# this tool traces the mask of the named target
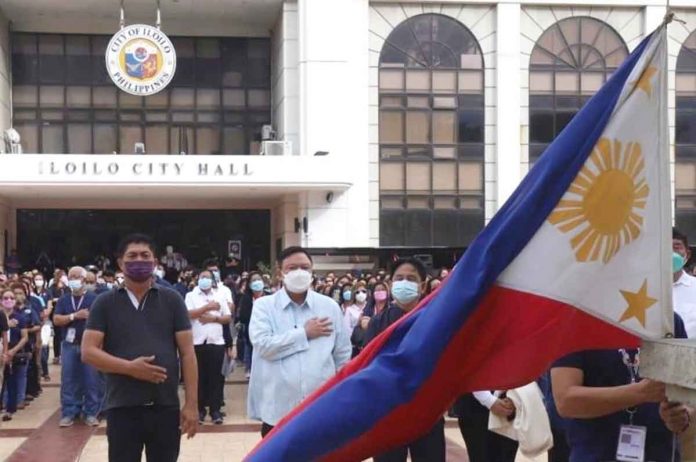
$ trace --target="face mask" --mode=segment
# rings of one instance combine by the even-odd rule
[[[2,306],[7,309],[12,309],[16,305],[16,301],[12,299],[3,299],[2,302]]]
[[[213,279],[204,277],[205,278],[199,278],[198,283],[198,285],[199,289],[206,291],[210,289],[212,286],[212,280]]]
[[[35,280],[35,284],[36,288],[40,289],[43,288],[44,284],[44,281],[42,280]]]
[[[140,260],[134,261],[125,262],[125,275],[132,280],[136,282],[144,282],[151,278],[153,273],[154,267],[153,261],[145,261]]]
[[[165,272],[161,269],[156,269],[154,272],[155,276],[159,278],[163,278],[165,274]]]
[[[124,278],[122,277],[118,277],[116,280],[118,285],[122,285],[124,281]]]
[[[352,292],[350,291],[344,291],[342,295],[344,301],[350,301],[352,297]]]
[[[69,280],[67,286],[68,284],[68,286],[72,292],[77,292],[81,290],[83,286],[83,285],[82,281],[78,280]]]
[[[412,302],[417,299],[419,295],[419,291],[418,284],[414,282],[410,281],[396,281],[393,285],[391,290],[392,295],[396,301],[402,304],[407,304]]]
[[[113,289],[114,285],[113,283],[106,283],[106,288],[110,290]]]
[[[685,263],[685,261],[684,257],[680,254],[676,252],[673,252],[672,265],[673,273],[677,273],[677,272],[681,271]]]
[[[387,291],[375,291],[374,293],[374,297],[376,301],[384,301],[386,300],[388,295]]]
[[[262,292],[264,288],[264,284],[263,281],[259,280],[255,280],[250,283],[250,287],[252,291],[257,292]]]
[[[218,271],[213,271],[213,276],[216,282],[220,282],[220,272]]]
[[[358,292],[360,293],[357,293],[355,298],[358,303],[363,303],[365,302],[367,298],[367,294],[363,292]]]
[[[284,275],[284,284],[286,289],[290,292],[299,294],[307,292],[311,286],[312,278],[312,274],[308,271],[299,269],[288,272],[288,273]]]
[[[85,284],[84,288],[85,286],[86,291],[90,292],[94,292],[96,289],[96,284]]]

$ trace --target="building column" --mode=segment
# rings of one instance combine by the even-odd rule
[[[0,138],[4,131],[12,126],[11,115],[12,102],[11,95],[11,55],[9,47],[10,42],[9,37],[10,30],[8,20],[0,9]]]
[[[302,244],[309,247],[366,247],[370,244],[368,129],[368,73],[369,59],[368,52],[369,0],[298,0],[299,31],[300,127],[300,155],[312,156],[321,151],[334,158],[340,159],[347,180],[351,185],[347,191],[312,191],[300,195],[301,218],[308,217],[308,232],[303,234]],[[329,201],[326,196],[333,192],[333,198]]]
[[[646,36],[656,29],[662,22],[664,18],[666,11],[666,7],[663,5],[650,5],[645,7],[644,22],[644,36]]]
[[[521,57],[520,38],[521,7],[519,3],[498,3],[496,13],[496,54],[497,58],[496,75],[496,129],[495,133],[497,157],[496,161],[497,209],[500,209],[518,185],[521,179],[521,148],[520,89],[521,84],[520,55]]]

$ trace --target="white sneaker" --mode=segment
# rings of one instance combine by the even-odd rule
[[[63,417],[59,422],[59,427],[64,428],[73,426],[74,422],[74,419],[69,417]]]
[[[100,423],[97,417],[93,416],[89,416],[85,418],[85,423],[87,426],[94,427],[98,427]]]

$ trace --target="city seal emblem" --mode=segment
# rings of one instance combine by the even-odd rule
[[[123,28],[113,36],[108,45],[105,56],[107,72],[114,83],[122,90],[130,94],[138,96],[146,96],[155,94],[162,90],[169,84],[173,77],[176,69],[176,53],[171,41],[162,31],[155,27],[141,24],[135,24]]]

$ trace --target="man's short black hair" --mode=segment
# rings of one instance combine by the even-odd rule
[[[148,246],[153,253],[153,255],[157,255],[156,248],[154,241],[151,237],[145,234],[139,233],[135,233],[125,236],[119,243],[117,249],[117,256],[122,259],[129,245],[134,244],[144,244]]]
[[[208,258],[210,259],[206,259],[203,263],[203,269],[206,269],[210,267],[219,267],[219,264],[217,259],[215,258]]]
[[[687,249],[689,248],[687,236],[679,231],[676,227],[673,227],[673,240],[680,240]]]
[[[115,275],[114,271],[110,270],[106,270],[102,272],[102,277],[115,277]]]
[[[298,246],[292,246],[287,248],[280,252],[277,259],[277,263],[281,266],[285,259],[293,255],[298,253],[302,253],[307,256],[309,260],[313,263],[313,259],[309,253],[305,248]]]
[[[427,270],[424,264],[419,260],[415,258],[409,257],[411,258],[401,258],[396,261],[392,267],[391,272],[391,277],[393,280],[395,272],[402,266],[408,264],[412,265],[416,270],[420,277],[422,281],[425,281],[427,276]]]

